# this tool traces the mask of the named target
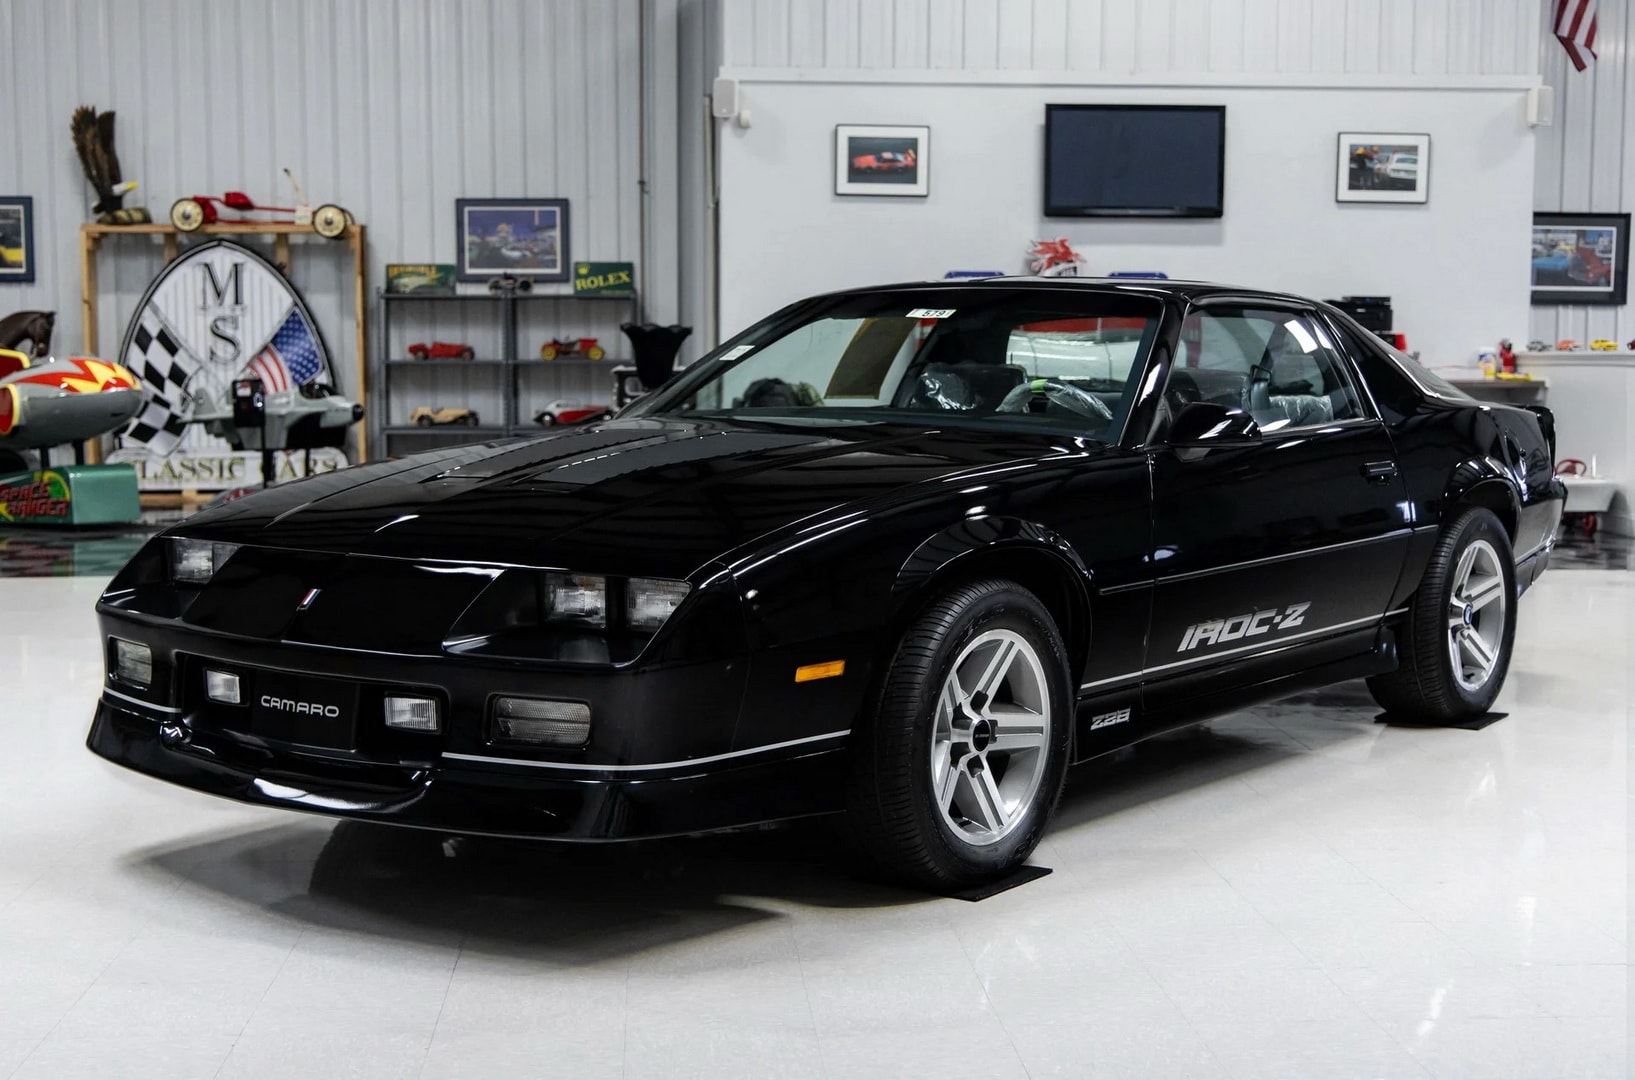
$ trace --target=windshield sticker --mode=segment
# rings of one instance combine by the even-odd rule
[[[913,319],[944,319],[955,315],[956,309],[912,309],[906,317]]]
[[[721,358],[722,361],[730,361],[735,360],[754,350],[755,345],[738,345],[724,353]]]

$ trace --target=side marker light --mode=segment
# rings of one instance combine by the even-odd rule
[[[844,674],[845,668],[845,660],[838,660],[822,663],[800,666],[795,670],[795,683],[801,683],[836,677]]]

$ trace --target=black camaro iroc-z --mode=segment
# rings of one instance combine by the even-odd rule
[[[276,488],[196,515],[149,542],[112,582],[98,606],[108,674],[88,741],[93,752],[156,778],[248,802],[442,830],[587,841],[683,834],[838,811],[864,854],[893,876],[942,889],[997,878],[1023,862],[1046,828],[1070,764],[1255,701],[1361,676],[1386,710],[1448,721],[1487,711],[1507,674],[1519,595],[1545,568],[1562,507],[1549,412],[1475,402],[1324,304],[1256,291],[1195,284],[1001,279],[860,289],[801,301],[751,328],[606,423],[376,463]]]

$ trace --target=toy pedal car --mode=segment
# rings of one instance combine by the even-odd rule
[[[606,354],[596,338],[581,338],[575,339],[546,341],[540,348],[541,359],[550,360],[563,356],[582,355],[593,362],[603,360]]]
[[[314,209],[307,204],[306,197],[290,170],[284,169],[285,174],[297,194],[297,204],[292,207],[257,205],[245,192],[229,191],[220,197],[199,195],[177,200],[171,207],[170,220],[180,232],[193,232],[205,225],[261,223],[262,219],[223,216],[222,210],[290,215],[296,225],[310,225],[317,234],[329,239],[340,239],[353,219],[346,210],[334,204],[323,204]]]
[[[578,400],[564,400],[553,401],[534,416],[535,422],[545,427],[573,425],[607,418],[612,411],[607,405],[591,405]]]
[[[410,422],[422,427],[450,425],[478,426],[479,420],[478,413],[471,409],[453,407],[443,408],[417,407],[410,416]]]
[[[475,359],[475,350],[469,345],[440,342],[429,343],[417,343],[409,345],[407,351],[410,357],[417,360],[438,359],[450,359],[471,360]]]

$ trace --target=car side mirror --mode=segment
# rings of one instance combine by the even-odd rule
[[[1216,447],[1248,445],[1258,443],[1262,436],[1261,428],[1255,419],[1243,409],[1212,402],[1193,402],[1186,405],[1179,411],[1171,425],[1167,440],[1174,447],[1200,451]]]

